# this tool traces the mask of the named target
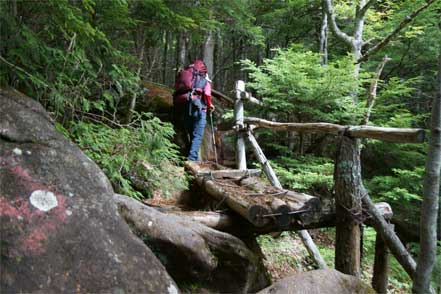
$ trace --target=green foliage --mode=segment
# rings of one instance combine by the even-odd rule
[[[11,84],[32,97],[36,97],[57,117],[70,118],[82,116],[82,112],[97,110],[114,112],[117,105],[121,98],[139,91],[138,78],[135,73],[128,69],[133,60],[130,54],[124,53],[112,45],[112,38],[101,29],[107,29],[111,24],[123,30],[134,24],[127,18],[128,8],[126,1],[92,1],[72,2],[66,1],[16,1],[22,15],[38,15],[38,17],[25,17],[20,20],[12,14],[7,2],[0,3],[3,12],[0,16],[2,23],[1,29],[2,37],[10,41],[1,44],[2,57],[10,64],[1,67],[0,76],[1,84]]]
[[[422,167],[417,167],[412,170],[392,169],[394,175],[388,176],[376,176],[367,182],[367,186],[370,192],[381,200],[383,201],[407,203],[408,202],[418,202],[422,201],[421,194],[422,196],[422,188],[424,168]]]
[[[353,76],[354,64],[348,56],[332,62],[325,66],[320,66],[320,55],[297,46],[293,46],[286,50],[278,49],[276,57],[272,59],[265,59],[263,65],[259,67],[254,63],[248,60],[243,62],[245,69],[249,71],[252,81],[248,85],[256,90],[258,96],[263,97],[266,111],[275,114],[282,120],[289,114],[291,121],[307,122],[322,121],[343,123],[359,119],[361,109],[355,107],[350,96],[352,92],[360,86]]]
[[[142,114],[132,125],[119,128],[113,128],[100,124],[95,124],[81,121],[73,123],[70,128],[72,138],[84,150],[86,154],[100,166],[109,178],[117,192],[139,199],[151,196],[157,191],[161,191],[165,197],[177,189],[186,189],[188,184],[185,175],[178,168],[179,158],[177,148],[170,140],[173,136],[174,132],[171,125],[163,122],[149,114]],[[135,178],[146,183],[148,195],[143,195],[135,189],[133,182]]]
[[[280,157],[276,160],[272,161],[271,163],[283,186],[299,191],[310,191],[317,187],[325,187],[329,192],[332,188],[333,184],[333,175],[334,165],[332,160],[323,157],[305,156],[300,156],[295,158],[284,157]]]
[[[257,241],[265,257],[264,263],[271,275],[276,278],[280,278],[293,271],[305,267],[312,269],[310,265],[305,262],[305,258],[308,254],[304,246],[296,246],[296,244],[301,244],[300,240],[292,233],[288,232],[283,232],[278,238],[274,238],[269,235],[262,235],[257,237]]]

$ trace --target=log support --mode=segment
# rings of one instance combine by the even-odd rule
[[[282,186],[279,181],[274,171],[269,163],[269,162],[263,152],[251,131],[247,131],[247,138],[253,148],[254,153],[260,163],[265,174],[273,186],[277,188],[282,189]]]
[[[360,153],[357,139],[352,139],[344,135],[339,137],[339,147],[335,164],[334,179],[335,185],[336,215],[335,268],[341,272],[359,277],[360,275],[360,240],[361,236],[359,223],[355,219],[362,216],[361,197],[361,189],[362,185],[360,159]]]
[[[255,154],[261,164],[263,170],[269,180],[274,187],[281,189],[283,188],[277,177],[270,164],[256,140],[251,131],[247,131],[247,137],[253,148]],[[319,251],[308,232],[309,231],[303,230],[299,230],[298,234],[310,255],[316,263],[318,267],[322,269],[327,268],[326,264]],[[287,208],[280,202],[276,204],[280,209],[281,206],[284,211]],[[292,205],[289,201],[286,201],[288,207]],[[278,222],[284,224],[282,219]]]

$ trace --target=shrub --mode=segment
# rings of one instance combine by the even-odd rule
[[[81,121],[70,123],[70,136],[83,150],[86,154],[100,166],[109,178],[116,192],[130,196],[138,199],[152,196],[154,192],[160,191],[166,196],[170,195],[174,190],[187,188],[188,182],[186,177],[182,170],[177,167],[180,160],[177,146],[170,141],[175,133],[171,124],[163,122],[149,114],[139,115],[132,124],[123,127],[113,128],[105,125]],[[139,182],[143,183],[143,188],[144,195],[139,191]]]

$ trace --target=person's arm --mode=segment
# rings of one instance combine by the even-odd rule
[[[210,111],[214,111],[215,108],[212,102],[211,86],[211,82],[207,82],[204,88],[204,93],[205,101],[207,105],[208,110]]]

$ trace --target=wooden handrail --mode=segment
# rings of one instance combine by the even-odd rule
[[[344,133],[351,137],[358,138],[367,138],[400,143],[422,143],[425,139],[425,132],[423,129],[409,128],[394,128],[370,126],[345,126],[329,123],[285,123],[275,122],[253,117],[245,117],[243,121],[247,124],[262,128],[267,128],[277,130],[301,132],[310,132],[314,133],[318,132],[336,135]]]

